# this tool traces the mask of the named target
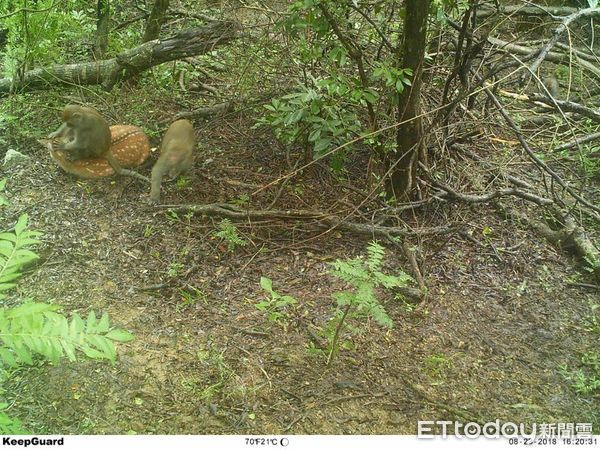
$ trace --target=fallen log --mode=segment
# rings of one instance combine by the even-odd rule
[[[238,37],[239,26],[234,22],[223,21],[210,23],[204,26],[182,31],[171,37],[159,40],[153,40],[123,52],[111,59],[74,64],[56,65],[36,69],[26,72],[22,77],[16,78],[9,77],[0,79],[0,95],[7,94],[14,91],[29,91],[39,89],[46,89],[59,85],[95,85],[100,84],[109,91],[117,82],[129,79],[150,68],[166,62],[199,55],[206,53],[221,45],[225,44]]]

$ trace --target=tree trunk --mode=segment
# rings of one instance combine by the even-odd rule
[[[397,121],[402,124],[397,128],[396,145],[396,153],[388,163],[388,169],[391,173],[388,185],[388,194],[400,201],[405,201],[410,198],[415,186],[416,168],[419,155],[424,155],[422,121],[420,117],[420,98],[421,78],[426,47],[427,19],[431,0],[406,0],[406,16],[404,28],[404,38],[399,63],[402,68],[409,68],[413,71],[412,86],[406,86],[400,96],[397,111]]]
[[[93,54],[96,59],[103,59],[106,53],[108,47],[110,16],[110,0],[97,0],[97,20],[96,39],[94,45]]]
[[[149,17],[147,22],[142,42],[147,42],[151,40],[158,39],[161,27],[165,19],[166,12],[169,6],[169,0],[155,0]]]

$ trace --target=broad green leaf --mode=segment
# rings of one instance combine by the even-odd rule
[[[272,280],[266,277],[261,277],[260,280],[260,286],[266,291],[270,293],[274,292],[273,291],[272,286]]]
[[[128,342],[133,340],[134,338],[133,334],[125,330],[121,329],[114,329],[105,334],[106,338],[119,342]]]

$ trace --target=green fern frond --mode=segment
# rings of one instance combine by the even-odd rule
[[[381,245],[374,241],[369,243],[367,249],[367,266],[371,272],[379,271],[383,263],[385,253],[385,249]]]
[[[246,241],[239,236],[237,227],[228,219],[226,218],[219,221],[219,231],[214,231],[213,234],[214,236],[219,238],[224,241],[227,245],[229,251],[235,250],[236,246],[246,246]]]
[[[370,279],[370,274],[365,266],[363,261],[357,258],[344,261],[338,260],[332,263],[333,270],[329,273],[334,276],[354,286],[359,283]]]
[[[24,428],[19,420],[15,418],[9,416],[4,412],[8,407],[8,403],[0,403],[0,435],[23,435],[30,434],[30,432]]]
[[[412,277],[407,274],[403,272],[400,272],[396,275],[387,275],[380,272],[374,272],[373,277],[376,285],[380,285],[388,289],[396,287],[401,287],[406,285],[413,281]]]
[[[10,366],[15,366],[21,363],[32,364],[34,355],[39,355],[55,363],[60,359],[65,357],[72,361],[76,360],[76,352],[82,352],[89,357],[97,359],[107,359],[114,361],[116,352],[113,341],[126,342],[132,340],[132,335],[124,330],[110,330],[109,318],[105,313],[99,320],[92,311],[85,322],[79,315],[75,314],[69,319],[55,312],[58,306],[39,303],[26,303],[11,309],[0,309],[0,363]]]
[[[366,305],[366,311],[370,317],[371,316],[379,325],[392,329],[394,324],[392,320],[387,313],[382,305],[378,302],[374,302]]]
[[[331,264],[330,274],[344,281],[352,286],[353,290],[334,293],[333,297],[336,301],[339,309],[350,308],[348,318],[370,317],[379,324],[389,328],[393,328],[393,322],[376,296],[375,288],[379,286],[388,289],[405,286],[413,279],[403,271],[393,275],[384,274],[380,271],[383,265],[385,253],[385,248],[376,242],[371,242],[367,247],[367,254],[365,259],[355,258],[343,261],[338,260]]]
[[[16,285],[12,282],[21,276],[21,269],[25,265],[39,257],[29,248],[39,243],[38,237],[42,234],[41,233],[27,229],[28,216],[24,214],[19,217],[13,232],[8,232],[0,233],[0,300],[6,297],[1,293],[10,289]]]

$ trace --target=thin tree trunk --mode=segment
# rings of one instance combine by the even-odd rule
[[[388,193],[401,201],[405,201],[411,194],[416,185],[415,181],[417,161],[420,154],[424,154],[422,122],[419,117],[420,111],[420,100],[421,78],[426,47],[427,23],[428,14],[431,0],[406,0],[406,16],[404,30],[404,38],[399,63],[402,68],[409,68],[413,71],[412,86],[406,86],[400,97],[397,112],[397,122],[405,122],[399,125],[397,132],[395,160],[388,160],[388,167],[391,172],[390,180],[388,184]]]
[[[95,40],[93,52],[96,59],[102,59],[105,57],[108,46],[110,23],[110,0],[97,0],[97,19],[96,40]]]
[[[165,19],[166,12],[169,6],[169,0],[155,0],[149,17],[147,22],[142,42],[147,42],[151,40],[158,39],[161,27]]]

